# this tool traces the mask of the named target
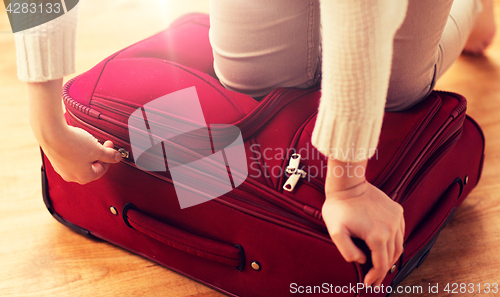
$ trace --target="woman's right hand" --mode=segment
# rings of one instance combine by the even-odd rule
[[[54,168],[61,176],[64,180],[84,184],[98,179],[104,175],[111,163],[118,163],[121,159],[121,155],[113,149],[113,145],[111,141],[107,141],[102,145],[91,135],[83,129],[72,127],[66,124],[61,100],[62,86],[62,79],[38,83],[28,83],[28,90],[30,117],[30,121],[33,132],[39,144],[51,162]]]
[[[346,261],[351,262],[366,263],[367,257],[354,243],[352,238],[358,238],[364,240],[371,252],[371,257],[373,266],[364,278],[364,284],[379,286],[382,282],[392,265],[397,262],[403,251],[403,246],[405,230],[405,225],[402,207],[377,188],[366,181],[365,176],[352,175],[334,176],[333,171],[337,166],[366,167],[366,161],[353,165],[334,160],[329,160],[325,189],[326,198],[322,210],[322,215],[332,240]]]

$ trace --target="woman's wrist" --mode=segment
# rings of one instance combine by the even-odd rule
[[[325,191],[327,199],[334,198],[341,199],[347,197],[353,197],[361,195],[365,190],[367,182],[365,176],[367,161],[355,162],[345,162],[330,158],[328,160],[328,169],[325,184]]]

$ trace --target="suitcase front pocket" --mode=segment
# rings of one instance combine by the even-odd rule
[[[224,264],[236,267],[239,271],[243,270],[245,262],[245,257],[243,248],[239,245],[232,245],[215,241],[211,239],[205,238],[182,230],[155,219],[145,214],[132,204],[128,203],[124,207],[122,212],[123,218],[127,226],[140,232],[152,238],[179,250],[186,252],[193,255]]]

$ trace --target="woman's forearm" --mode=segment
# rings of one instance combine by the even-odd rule
[[[84,184],[97,179],[104,175],[111,163],[116,163],[120,161],[121,157],[119,153],[113,149],[114,145],[111,141],[107,141],[103,144],[98,143],[93,136],[84,130],[67,125],[65,121],[61,97],[62,87],[62,78],[40,83],[28,83],[29,111],[30,122],[34,135],[54,168],[61,176],[65,180]]]
[[[28,82],[27,84],[28,92],[30,124],[33,132],[38,142],[43,146],[56,140],[67,127],[64,117],[64,113],[61,98],[63,79],[58,79],[45,82],[34,83]]]

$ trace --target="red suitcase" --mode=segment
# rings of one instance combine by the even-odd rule
[[[47,158],[43,157],[42,173],[44,200],[51,214],[61,223],[80,233],[100,238],[134,252],[227,294],[238,296],[278,296],[293,295],[309,289],[316,293],[337,293],[343,296],[383,296],[422,263],[441,230],[451,218],[455,209],[477,184],[482,170],[484,138],[478,125],[465,114],[466,100],[460,95],[435,91],[424,101],[405,113],[386,113],[377,154],[368,162],[367,179],[404,206],[406,225],[405,250],[399,262],[387,274],[382,293],[360,288],[370,264],[346,263],[328,236],[320,211],[324,197],[323,186],[327,160],[309,144],[320,95],[319,89],[277,89],[259,102],[247,96],[224,89],[215,77],[212,65],[213,59],[208,37],[208,16],[196,14],[181,18],[164,31],[114,54],[90,70],[67,83],[63,93],[68,123],[85,129],[101,140],[110,139],[125,157],[121,163],[111,166],[104,178],[86,185],[65,182],[54,170]],[[169,122],[173,116],[152,103],[157,98],[171,99],[180,111],[195,108],[172,94],[180,91],[196,95],[207,127],[197,126],[188,118],[181,118],[192,127],[180,132]],[[179,177],[187,163],[197,160],[203,164],[197,167],[195,185]],[[202,189],[215,192],[206,196],[204,203],[182,202],[180,193],[189,192],[204,196]],[[178,136],[156,142],[154,132],[159,129]],[[246,164],[231,159],[232,149],[244,152]],[[135,115],[144,120],[147,131],[130,124]],[[208,148],[202,138],[208,131],[211,140]],[[175,149],[178,159],[166,161]],[[162,147],[161,159],[152,152]],[[218,164],[215,155],[224,157],[224,162]],[[240,138],[241,144],[230,146]],[[152,143],[137,142],[141,138]]]

